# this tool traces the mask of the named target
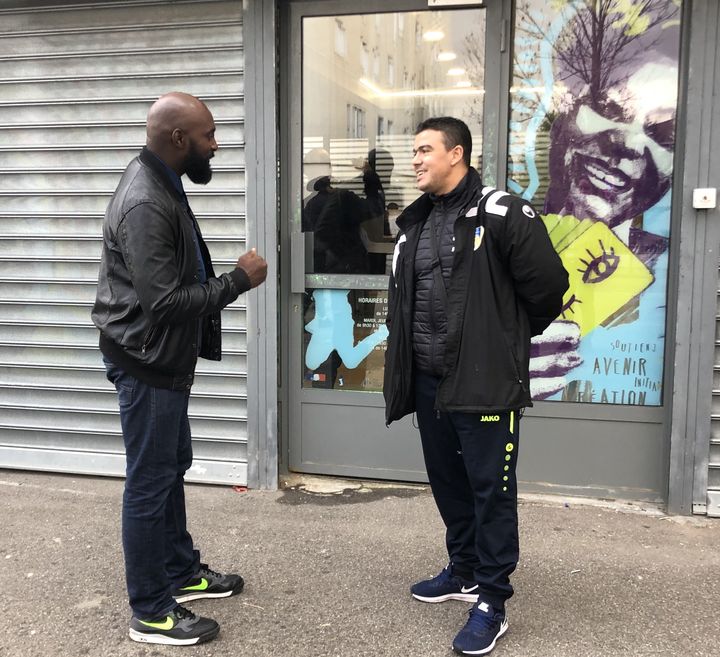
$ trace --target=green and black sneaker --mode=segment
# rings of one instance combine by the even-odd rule
[[[150,620],[142,620],[133,616],[130,623],[129,637],[134,641],[148,643],[172,645],[192,645],[210,641],[218,635],[220,629],[218,623],[211,619],[197,616],[187,609],[179,605],[164,617]]]
[[[244,580],[240,575],[230,574],[224,575],[209,569],[206,564],[200,564],[200,569],[189,582],[175,590],[172,594],[177,603],[182,603],[197,599],[230,597],[241,592],[244,586]]]

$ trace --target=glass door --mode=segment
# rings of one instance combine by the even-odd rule
[[[425,477],[417,432],[409,419],[385,428],[382,389],[386,326],[388,276],[397,232],[396,219],[405,207],[419,196],[411,163],[415,127],[426,117],[448,115],[465,120],[473,135],[472,165],[482,171],[485,80],[485,11],[481,8],[427,10],[427,4],[401,2],[402,10],[390,11],[387,3],[376,3],[383,11],[371,12],[373,3],[364,4],[365,14],[354,13],[348,2],[295,3],[290,10],[290,88],[286,110],[290,129],[288,209],[286,227],[291,248],[288,353],[290,468],[297,471],[422,481]]]

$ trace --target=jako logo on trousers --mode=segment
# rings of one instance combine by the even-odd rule
[[[496,422],[500,420],[500,416],[498,415],[482,415],[481,418],[481,422]]]

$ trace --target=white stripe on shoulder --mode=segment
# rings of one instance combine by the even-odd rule
[[[483,198],[493,191],[495,190],[495,188],[490,186],[487,186],[481,189],[481,198]]]
[[[474,206],[468,210],[465,216],[469,218],[477,216],[478,212],[478,206],[476,205]]]
[[[498,201],[505,197],[509,197],[511,195],[502,191],[497,191],[491,194],[486,203],[485,208],[486,211],[503,217],[507,215],[508,207],[498,204]]]
[[[392,263],[392,268],[393,276],[396,277],[396,266],[399,255],[400,247],[401,244],[407,241],[407,237],[406,234],[402,234],[399,238],[395,245],[393,254]]]

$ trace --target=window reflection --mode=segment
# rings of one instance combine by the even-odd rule
[[[302,229],[306,234],[307,273],[388,275],[396,229],[395,221],[401,211],[419,195],[411,166],[413,134],[418,123],[429,116],[450,115],[463,119],[470,127],[474,137],[473,153],[480,154],[483,92],[484,12],[476,10],[450,10],[307,18],[303,19],[303,200]],[[473,165],[481,168],[480,158]]]

